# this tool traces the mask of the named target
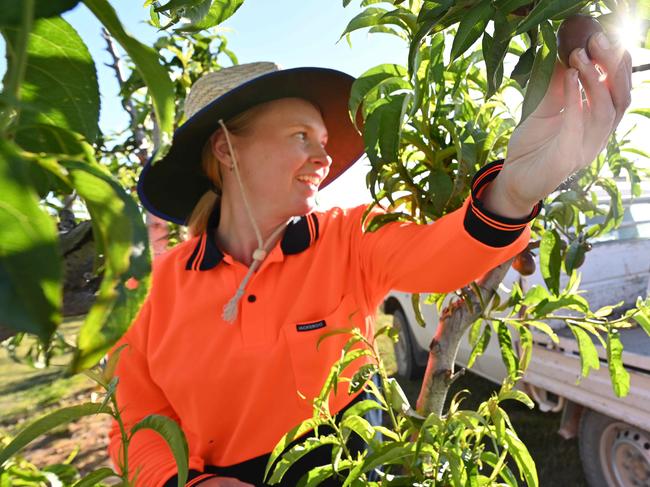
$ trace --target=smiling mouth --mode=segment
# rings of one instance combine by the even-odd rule
[[[297,176],[296,179],[301,182],[309,184],[313,186],[318,187],[319,186],[321,182],[321,178],[317,176],[305,175],[300,175],[302,176]]]

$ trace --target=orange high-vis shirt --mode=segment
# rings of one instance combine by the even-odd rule
[[[505,219],[483,210],[478,197],[482,188],[500,171],[501,161],[484,167],[474,178],[472,194],[461,208],[428,225],[393,222],[374,232],[364,232],[362,225],[363,206],[347,210],[336,208],[295,219],[248,284],[235,323],[223,322],[222,311],[246,274],[247,267],[219,250],[213,238],[219,212],[214,214],[207,232],[180,244],[162,256],[154,264],[152,289],[135,322],[116,346],[128,344],[119,357],[117,399],[127,429],[148,414],[166,415],[179,423],[188,439],[192,485],[198,482],[207,465],[228,466],[268,453],[288,430],[312,415],[311,399],[317,395],[333,362],[340,357],[341,347],[350,336],[334,335],[315,347],[320,335],[340,327],[358,327],[371,339],[376,309],[390,289],[411,292],[450,292],[462,287],[522,251],[530,240],[528,223],[539,213],[540,204],[526,220]],[[144,430],[135,434],[129,446],[129,469],[140,468],[137,486],[156,487],[175,484],[176,464],[167,444],[156,433]],[[110,433],[110,456],[119,466],[121,441],[116,423]],[[353,399],[342,386],[330,404],[332,413],[340,411]]]

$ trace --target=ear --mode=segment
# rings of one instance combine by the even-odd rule
[[[232,169],[233,164],[227,141],[223,130],[220,128],[211,135],[210,142],[213,154],[219,163],[224,165],[227,169]]]

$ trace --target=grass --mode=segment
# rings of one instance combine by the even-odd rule
[[[34,419],[60,403],[64,399],[76,396],[81,393],[94,389],[94,383],[84,375],[80,374],[72,376],[66,375],[66,366],[70,359],[69,354],[53,358],[51,366],[44,369],[35,368],[23,363],[18,363],[11,359],[6,349],[0,347],[0,430],[10,434],[15,433],[18,425],[26,419]],[[79,320],[67,320],[60,329],[68,341],[73,341],[80,324]],[[27,340],[18,347],[18,355],[21,356],[26,352],[33,341]]]

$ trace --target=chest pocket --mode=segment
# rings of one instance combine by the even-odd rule
[[[352,335],[348,333],[334,334],[326,337],[318,344],[319,338],[328,333],[338,329],[346,329],[359,328],[363,333],[366,323],[364,314],[351,295],[347,295],[334,311],[320,319],[299,323],[288,323],[282,328],[288,347],[297,390],[305,399],[298,398],[304,406],[311,412],[313,398],[318,396],[333,364],[341,357],[343,348]],[[344,372],[342,376],[351,377],[358,369],[362,365],[369,362],[366,356],[354,361]],[[340,382],[336,396],[336,402],[346,403],[350,396],[347,396],[348,382]]]

